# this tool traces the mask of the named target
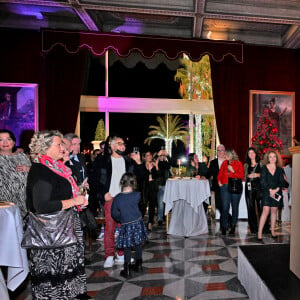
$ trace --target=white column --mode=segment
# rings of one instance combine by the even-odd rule
[[[290,249],[290,269],[300,280],[300,220],[300,197],[299,199],[300,191],[300,187],[299,183],[300,177],[300,146],[293,148],[299,148],[297,152],[293,153],[292,172],[292,197],[291,220],[291,226]],[[289,148],[291,153],[291,148]]]

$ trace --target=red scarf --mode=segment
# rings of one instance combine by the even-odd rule
[[[72,193],[74,198],[80,195],[79,188],[76,184],[74,179],[72,176],[72,171],[61,161],[57,161],[46,155],[42,155],[38,157],[39,164],[40,163],[44,165],[57,174],[68,180],[71,185],[72,189]],[[81,210],[80,206],[77,206],[78,210]]]

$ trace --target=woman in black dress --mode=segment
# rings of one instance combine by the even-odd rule
[[[245,178],[246,182],[245,195],[247,207],[248,215],[248,223],[250,228],[250,232],[256,234],[258,230],[258,223],[259,217],[261,213],[261,186],[260,181],[261,165],[259,155],[254,147],[249,147],[247,151],[246,157],[246,161],[244,165]]]
[[[261,174],[261,184],[263,192],[262,200],[262,204],[263,208],[259,223],[258,236],[258,240],[261,241],[262,239],[262,231],[269,213],[271,212],[271,233],[273,238],[276,238],[275,229],[276,219],[278,207],[282,204],[283,200],[282,193],[282,187],[284,180],[284,175],[282,167],[282,163],[280,155],[275,150],[270,150],[265,154],[263,162],[264,166],[262,167]]]

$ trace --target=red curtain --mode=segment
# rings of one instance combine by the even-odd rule
[[[75,55],[70,55],[65,52],[63,48],[58,47],[46,56],[41,53],[41,32],[17,30],[0,30],[1,47],[0,48],[0,82],[23,83],[37,83],[39,92],[39,129],[57,129],[64,133],[70,132],[74,132],[79,108],[81,89],[83,80],[85,56],[85,51],[81,51]]]
[[[87,49],[97,56],[103,56],[106,50],[111,49],[115,51],[120,57],[127,57],[133,51],[139,51],[144,58],[152,58],[156,53],[161,52],[170,60],[175,60],[183,53],[187,54],[192,61],[199,61],[204,54],[209,54],[212,59],[216,61],[221,61],[228,56],[233,57],[235,61],[243,63],[243,43],[226,41],[217,41],[194,39],[190,39],[166,37],[160,37],[136,35],[112,33],[92,32],[70,32],[66,31],[46,29],[42,31],[42,50],[45,54],[51,52],[58,45],[63,47],[70,54],[78,53],[82,49]]]
[[[241,133],[242,129],[240,121],[246,118],[241,112],[244,104],[240,96],[240,88],[241,88],[243,79],[242,74],[242,65],[237,63],[230,58],[226,58],[223,62],[217,63],[211,60],[211,70],[213,93],[214,104],[218,133],[220,138],[220,142],[225,145],[226,148],[231,147],[235,148],[238,152],[238,145],[241,144]]]
[[[50,129],[58,129],[63,133],[74,132],[75,130],[77,118],[79,110],[81,93],[83,80],[85,59],[86,55],[85,51],[81,51],[75,55],[70,55],[64,51],[62,47],[58,47],[45,57],[45,67],[46,77],[45,92],[47,96],[47,101],[43,113],[45,117],[45,123],[44,127]]]

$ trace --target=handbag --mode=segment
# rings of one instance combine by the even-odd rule
[[[239,178],[233,178],[229,177],[228,180],[228,192],[234,194],[241,194],[243,190],[242,180]]]
[[[79,212],[79,215],[82,226],[84,229],[85,227],[89,230],[92,231],[97,229],[98,227],[98,225],[93,214],[89,208],[86,208]]]
[[[69,246],[73,245],[77,243],[77,237],[75,232],[74,223],[74,213],[73,209],[69,209],[51,213],[40,214],[36,214],[29,212],[25,218],[25,228],[23,238],[21,243],[21,247],[30,249],[33,248],[48,249]]]

